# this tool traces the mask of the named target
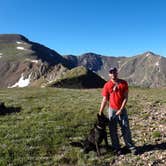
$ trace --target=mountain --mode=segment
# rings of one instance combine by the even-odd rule
[[[78,80],[73,83],[73,87],[80,88],[95,88],[102,87],[104,80],[102,79],[94,73],[84,68],[84,69],[80,67],[75,69],[70,70],[73,66],[70,61],[59,54],[53,50],[50,49],[41,44],[30,41],[25,37],[21,35],[17,34],[2,34],[0,37],[0,76],[1,78],[0,83],[0,87],[3,88],[24,87],[29,86],[38,87],[42,87],[46,86],[55,82],[60,79],[70,77],[74,73],[73,79],[69,78],[71,82],[74,80]],[[69,87],[65,81],[64,86]],[[80,75],[82,71],[85,74]],[[82,86],[78,86],[78,84]]]
[[[166,62],[166,58],[162,57],[151,52],[146,52],[146,53],[132,57],[127,59],[119,66],[119,70],[120,76],[127,80],[128,81],[130,85],[142,86],[147,87],[159,87],[166,86],[166,65],[165,67]]]
[[[62,56],[53,50],[50,49],[41,44],[30,41],[28,39],[21,35],[13,34],[1,34],[0,37],[0,50],[1,62],[2,60],[7,61],[25,61],[25,58],[28,58],[27,61],[34,60],[40,60],[49,64],[50,65],[54,65],[59,63],[66,64],[67,62]]]
[[[56,52],[55,51],[48,48],[43,45],[28,40],[28,39],[21,35],[17,34],[3,34],[5,35],[0,35],[0,75],[1,79],[0,82],[0,86],[1,88],[6,87],[19,87],[30,86],[34,81],[39,79],[44,78],[46,82],[48,82],[54,80],[59,73],[61,71],[63,71],[62,68],[65,70],[69,69],[68,62],[66,59]]]
[[[110,66],[117,67],[119,72],[119,77],[120,77],[127,80],[129,84],[133,86],[154,87],[159,87],[166,86],[166,58],[163,57],[155,54],[149,51],[132,57],[112,57],[104,56],[92,53],[87,53],[80,56],[76,56],[72,55],[65,56],[65,58],[69,60],[70,64],[72,64],[72,67],[79,66],[83,66],[95,72],[103,78],[107,80],[109,79],[108,73]]]
[[[89,70],[82,66],[79,66],[67,71],[67,72],[54,82],[53,82],[50,84],[48,84],[49,87],[53,87],[68,88],[102,88],[106,82],[106,81],[90,70]]]
[[[0,34],[0,78],[1,76],[0,84],[0,88],[6,88],[32,86],[46,86],[51,83],[56,81],[64,76],[66,72],[69,72],[70,70],[79,66],[83,66],[87,69],[95,73],[103,79],[109,80],[108,71],[111,66],[118,68],[119,73],[119,77],[120,77],[128,81],[129,85],[135,86],[152,87],[161,87],[166,86],[166,58],[149,51],[142,54],[137,55],[130,57],[118,57],[106,56],[93,53],[86,53],[79,56],[71,55],[63,56],[51,49],[43,45],[29,40],[22,35],[18,34]]]
[[[111,66],[117,67],[119,66],[119,62],[127,58],[123,57],[112,57],[100,55],[93,53],[86,53],[80,56],[76,56],[72,55],[63,56],[68,60],[69,60],[69,63],[72,64],[71,67],[82,66],[86,67],[87,69],[92,70],[92,71],[97,73],[98,74],[103,78],[107,80],[109,79],[108,75],[108,71]]]

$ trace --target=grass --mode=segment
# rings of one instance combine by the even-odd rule
[[[19,45],[15,43],[11,43],[9,44],[0,44],[0,53],[4,54],[1,56],[1,60],[3,60],[11,62],[19,59],[19,61],[23,61],[26,59],[24,58],[29,58],[29,56],[27,55],[32,54],[34,53],[29,49],[30,45],[26,44],[25,46],[25,44],[21,45],[19,43]],[[19,47],[23,47],[27,50],[19,50],[17,49],[18,45]]]
[[[154,138],[159,138],[161,135],[160,131],[155,131],[152,133]]]
[[[56,165],[105,165],[111,162],[116,158],[111,151],[97,159],[95,151],[88,154],[84,154],[80,148],[72,147],[70,144],[71,141],[79,141],[85,138],[93,126],[96,119],[96,115],[99,109],[101,99],[101,89],[85,90],[60,89],[52,88],[42,88],[38,89],[34,88],[25,88],[19,89],[16,88],[12,89],[0,89],[0,101],[5,102],[6,107],[21,107],[21,111],[16,113],[12,113],[4,115],[0,115],[0,165],[4,166],[9,165],[45,165],[49,166]],[[134,117],[141,117],[140,113],[144,108],[151,107],[154,103],[156,107],[161,103],[164,104],[166,96],[162,89],[147,89],[131,88],[130,93],[129,101],[127,106],[132,123]],[[153,141],[153,137],[161,137],[163,134],[149,133],[153,136],[150,141]],[[134,134],[137,126],[131,125]],[[142,116],[144,118],[149,116],[144,113]],[[159,93],[162,97],[155,96]],[[139,130],[144,127],[140,125]],[[140,145],[143,141],[140,140]],[[135,160],[137,163],[138,157]]]
[[[66,72],[65,74],[62,74],[60,78],[52,82],[47,84],[47,87],[54,87],[55,84],[57,87],[58,83],[60,87],[70,87],[70,89],[75,89],[80,88],[80,89],[84,86],[81,84],[85,81],[83,81],[83,76],[85,80],[85,78],[88,73],[88,71],[85,67],[81,66],[77,67],[67,71]],[[86,80],[85,82],[87,82]]]

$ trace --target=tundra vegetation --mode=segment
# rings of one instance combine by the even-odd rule
[[[97,157],[96,152],[91,151],[87,154],[84,154],[81,148],[72,146],[70,142],[79,142],[86,137],[96,121],[96,115],[98,111],[102,97],[101,96],[101,89],[89,89],[85,90],[48,88],[26,88],[0,89],[0,101],[5,103],[5,111],[0,112],[0,165],[4,166],[8,165],[12,166],[25,165],[41,165],[50,166],[57,165],[61,166],[70,165],[70,166],[75,165],[81,166],[82,165],[90,166],[95,165],[116,165],[120,166],[129,165],[155,165],[164,165],[166,161],[166,111],[166,97],[165,88],[151,89],[130,87],[129,100],[127,106],[133,139],[140,151],[139,155],[135,156],[130,153],[126,153],[125,155],[117,156],[114,155],[111,149],[106,152],[103,145],[103,149],[101,157]],[[109,145],[111,146],[110,138],[108,134]],[[121,137],[122,148],[124,145]]]

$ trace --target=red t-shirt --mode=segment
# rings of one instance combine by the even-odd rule
[[[102,92],[102,96],[105,96],[109,102],[112,109],[119,110],[121,106],[124,99],[124,96],[125,92],[128,92],[128,85],[126,81],[124,80],[119,79],[117,84],[111,81],[113,80],[108,81],[104,86]]]

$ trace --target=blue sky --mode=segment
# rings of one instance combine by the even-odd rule
[[[142,53],[147,51],[151,51],[166,57],[166,0],[1,0],[0,21],[0,33],[16,33],[24,35],[30,40],[43,44],[48,47],[53,49],[63,55],[71,54],[76,55],[80,55],[87,52],[92,52],[109,56],[131,56]]]

